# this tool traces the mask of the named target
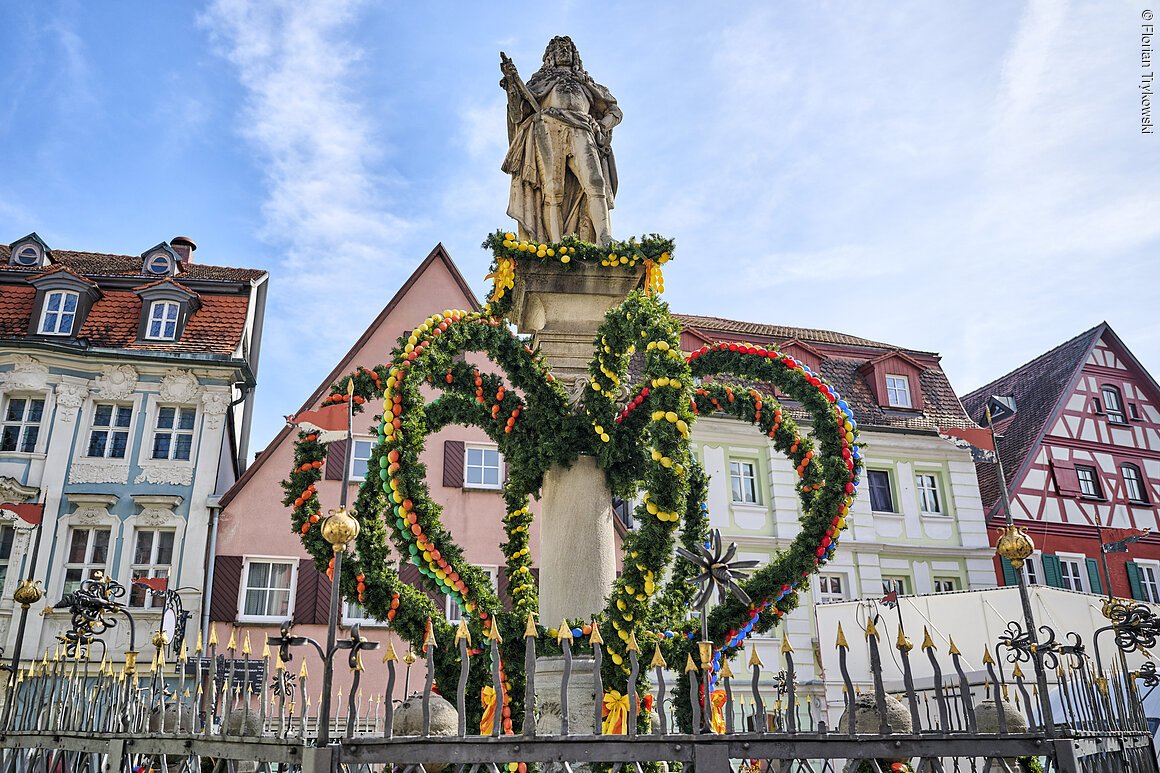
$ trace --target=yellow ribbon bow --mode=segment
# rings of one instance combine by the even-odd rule
[[[726,694],[724,689],[715,689],[710,694],[711,711],[710,726],[713,732],[719,734],[724,734],[726,731],[726,724],[723,711],[726,701]]]
[[[490,279],[494,279],[494,288],[490,300],[492,303],[499,301],[503,297],[507,290],[514,287],[515,268],[515,264],[513,260],[509,258],[500,258],[497,263],[496,270],[486,275],[485,280]]]
[[[607,735],[625,735],[629,711],[629,695],[623,695],[615,690],[609,690],[604,694],[602,710],[604,721],[602,727],[602,732]]]
[[[647,294],[659,294],[664,292],[664,282],[662,273],[659,262],[647,258],[644,262],[645,272],[645,276],[644,289]]]
[[[481,702],[484,709],[479,728],[480,735],[488,736],[492,735],[496,712],[496,694],[493,686],[483,686],[481,689]]]

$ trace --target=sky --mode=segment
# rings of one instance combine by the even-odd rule
[[[0,179],[0,243],[35,231],[53,248],[134,254],[180,234],[194,238],[199,262],[267,269],[270,285],[252,451],[260,450],[324,377],[435,244],[442,242],[480,297],[490,257],[478,245],[488,233],[511,224],[505,215],[509,180],[499,167],[507,147],[498,53],[505,50],[527,78],[553,35],[572,35],[589,73],[614,93],[625,116],[614,137],[620,185],[611,224],[616,238],[655,232],[676,238],[675,260],[665,267],[666,297],[674,311],[839,331],[939,354],[960,396],[1106,319],[1152,374],[1160,377],[1160,334],[1156,298],[1160,250],[1160,139],[1141,130],[1141,18],[1151,2],[733,2],[711,10],[707,3],[403,3],[342,0],[220,0],[178,3],[50,1],[0,4]]]

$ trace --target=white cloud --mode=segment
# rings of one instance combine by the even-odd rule
[[[234,65],[247,97],[240,123],[241,132],[254,148],[266,187],[261,238],[282,252],[281,264],[272,287],[270,336],[275,360],[271,371],[283,371],[305,350],[326,369],[341,355],[343,345],[358,335],[357,324],[367,322],[383,302],[378,280],[394,266],[394,253],[409,224],[391,213],[388,193],[399,186],[381,167],[384,143],[357,88],[362,52],[350,42],[361,6],[360,2],[216,0],[200,19],[220,53]],[[301,310],[309,304],[311,323],[306,325]]]

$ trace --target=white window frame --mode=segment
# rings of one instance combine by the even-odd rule
[[[819,603],[827,603],[849,600],[848,587],[848,576],[844,574],[827,573],[818,575],[816,598]],[[836,581],[838,590],[833,590],[833,586]]]
[[[910,595],[910,585],[911,581],[909,577],[904,575],[881,575],[883,595],[888,594],[893,591],[897,591],[899,596]]]
[[[388,621],[381,621],[377,619],[365,616],[366,609],[361,604],[343,600],[343,625],[350,626],[357,624],[363,627],[384,627],[390,624]],[[356,608],[364,613],[361,617],[352,613],[352,609]]]
[[[84,444],[84,457],[92,459],[104,458],[127,462],[130,458],[132,452],[134,432],[134,426],[138,407],[135,402],[115,401],[101,401],[92,404],[88,417],[88,430],[82,440]],[[112,446],[108,441],[112,433],[124,431],[126,435],[125,453],[121,456],[112,456],[109,452]],[[106,433],[106,441],[104,451],[101,455],[90,455],[93,432],[102,431]],[[113,409],[110,418],[111,423],[107,425],[96,425],[97,411],[102,405],[110,405]],[[126,408],[130,410],[129,424],[123,427],[115,424],[119,408]]]
[[[962,583],[958,577],[946,576],[932,578],[934,593],[943,593],[954,592],[962,589]],[[941,587],[948,585],[950,587]]]
[[[450,595],[444,594],[444,611],[447,622],[453,625],[457,625],[462,617],[462,611]],[[492,566],[480,566],[478,568],[486,572],[489,576],[492,587],[496,589],[498,595],[498,567]]]
[[[1121,425],[1125,425],[1129,422],[1124,402],[1122,391],[1113,385],[1106,384],[1100,386],[1100,394],[1103,406],[1103,411],[1109,423]],[[1116,405],[1112,407],[1107,397],[1111,395]]]
[[[913,407],[908,376],[895,374],[885,374],[885,385],[887,396],[887,403],[889,407],[908,408]]]
[[[468,489],[501,490],[503,486],[504,470],[504,457],[495,444],[465,443],[464,452],[464,481],[463,488]],[[497,457],[497,483],[493,484],[482,482],[470,482],[469,477],[469,470],[473,468],[481,470],[481,478],[485,477],[484,472],[492,467],[487,462],[486,454],[493,451]],[[480,451],[484,454],[481,464],[471,465],[470,459],[472,451]]]
[[[157,404],[151,412],[152,433],[148,447],[146,461],[153,462],[167,462],[188,463],[193,462],[196,457],[197,445],[198,411],[196,405],[170,404]],[[189,452],[188,458],[182,459],[174,455],[177,447],[176,438],[180,435],[188,435],[190,439]],[[170,435],[169,451],[167,456],[155,456],[157,438],[161,435]],[[161,414],[164,409],[174,409],[174,426],[167,428],[160,427]],[[192,413],[192,426],[186,430],[179,427],[179,418],[185,413]]]
[[[133,577],[152,578],[170,578],[179,547],[177,531],[173,528],[151,528],[135,528],[130,545],[129,599],[125,604],[136,610],[161,610],[164,606],[164,598],[156,597],[147,589],[143,589],[143,603],[139,605],[132,604],[134,589],[132,582]],[[147,533],[151,534],[150,556],[147,562],[137,563],[137,545],[141,535]],[[168,563],[158,561],[158,556],[162,534],[169,534],[173,536],[173,542],[170,548],[170,559]]]
[[[107,576],[115,546],[114,541],[114,529],[108,525],[71,525],[67,533],[62,563],[64,567],[62,593],[69,593],[78,588],[83,581],[92,578],[96,571],[100,571]],[[88,533],[84,556],[81,561],[70,561],[69,556],[72,548],[75,532],[84,531]],[[109,536],[105,548],[105,560],[102,562],[94,560],[95,534],[102,531],[106,532]],[[70,570],[80,570],[81,575],[75,588],[69,588],[68,574]]]
[[[178,302],[169,300],[156,300],[151,303],[149,314],[145,328],[145,338],[149,340],[170,341],[176,340],[181,307]],[[152,332],[155,324],[160,325],[157,333]]]
[[[9,451],[0,451],[4,454],[27,453],[37,453],[43,446],[41,430],[45,428],[45,419],[49,404],[46,393],[14,393],[5,395],[2,416],[4,420],[0,425],[4,430],[11,426],[19,426],[16,448]],[[12,400],[24,400],[25,404],[19,421],[7,419],[9,408]],[[40,420],[31,423],[27,418],[31,403],[36,400],[42,401]],[[37,436],[30,451],[24,449],[26,432],[32,427],[37,427]]]
[[[1120,466],[1120,471],[1124,484],[1125,495],[1129,502],[1135,504],[1147,505],[1151,502],[1148,496],[1146,480],[1141,466],[1130,462],[1122,462]],[[1133,498],[1131,482],[1134,482],[1139,496]]]
[[[1041,554],[1038,551],[1025,559],[1022,566],[1019,571],[1023,573],[1025,583],[1029,586],[1041,584],[1042,570]]]
[[[80,305],[78,292],[67,290],[51,290],[44,295],[41,318],[37,329],[39,334],[43,335],[64,336],[71,336],[76,334],[77,320]],[[55,297],[59,297],[59,307],[56,311],[50,309],[51,300]],[[56,317],[50,330],[46,327],[50,313]],[[70,296],[73,300],[73,308],[70,312],[64,309]],[[62,330],[62,323],[66,316],[69,320],[69,330]]]
[[[376,441],[372,438],[368,436],[354,436],[351,440],[350,481],[361,481],[365,480],[366,475],[361,475],[356,473],[357,462],[361,460],[367,462],[367,473],[370,473],[369,463]],[[367,453],[365,457],[360,457],[358,453],[360,443],[365,444]],[[362,622],[361,618],[356,622]]]
[[[1076,464],[1075,467],[1080,489],[1081,496],[1090,499],[1104,499],[1103,485],[1100,479],[1100,472],[1098,468],[1095,464]],[[1095,490],[1089,492],[1085,488],[1085,484],[1089,484]],[[1090,472],[1091,476],[1090,480],[1083,476]]]
[[[746,506],[762,506],[761,488],[758,484],[760,477],[760,469],[758,460],[750,458],[731,458],[729,462],[730,474],[730,495],[732,504]],[[746,492],[744,484],[748,481],[751,486],[752,499],[745,499]],[[750,474],[744,473],[747,466]]]
[[[947,515],[946,500],[941,483],[941,476],[937,471],[920,470],[915,472],[915,486],[920,512],[925,515],[937,515],[942,516]],[[934,509],[929,509],[930,503],[929,498],[934,498]],[[930,486],[924,485],[924,478],[929,480]]]
[[[893,478],[893,471],[886,469],[876,469],[867,469],[866,486],[867,497],[870,501],[871,511],[877,513],[898,514],[898,507]],[[880,473],[886,476],[888,495],[890,499],[891,510],[880,510],[874,507],[872,488],[870,484],[870,473]]]
[[[1135,563],[1139,572],[1139,579],[1141,591],[1145,597],[1145,601],[1160,604],[1160,563],[1153,561],[1137,561]]]
[[[263,622],[280,622],[293,617],[297,584],[298,559],[291,557],[281,556],[248,555],[243,557],[242,575],[239,584],[238,611],[238,621],[258,623]],[[255,563],[284,564],[290,566],[289,595],[287,610],[284,614],[262,615],[246,613],[246,597],[250,587],[248,583],[250,566]],[[267,610],[269,606],[267,597]]]
[[[1061,588],[1081,592],[1090,592],[1087,570],[1086,556],[1079,554],[1057,554],[1056,555],[1059,562]],[[1078,575],[1074,579],[1068,575],[1065,566],[1074,566]],[[1069,587],[1069,583],[1073,584],[1079,587]]]

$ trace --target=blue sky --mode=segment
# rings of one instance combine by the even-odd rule
[[[613,235],[659,232],[677,238],[676,260],[666,268],[666,297],[676,311],[832,329],[942,354],[944,367],[961,395],[1106,318],[1154,375],[1160,375],[1160,330],[1155,301],[1160,252],[1160,146],[1155,135],[1140,135],[1140,3],[732,3],[710,11],[708,4],[552,3],[485,4],[222,0],[208,3],[6,3],[0,6],[4,66],[0,73],[0,243],[37,231],[52,247],[136,254],[179,233],[193,237],[203,262],[266,268],[272,277],[253,451],[261,448],[435,244],[442,241],[480,295],[489,257],[477,246],[488,232],[506,224],[507,179],[499,169],[506,143],[497,51],[506,50],[526,76],[533,72],[551,35],[571,34],[590,73],[614,92],[626,116],[615,137],[620,180]]]

